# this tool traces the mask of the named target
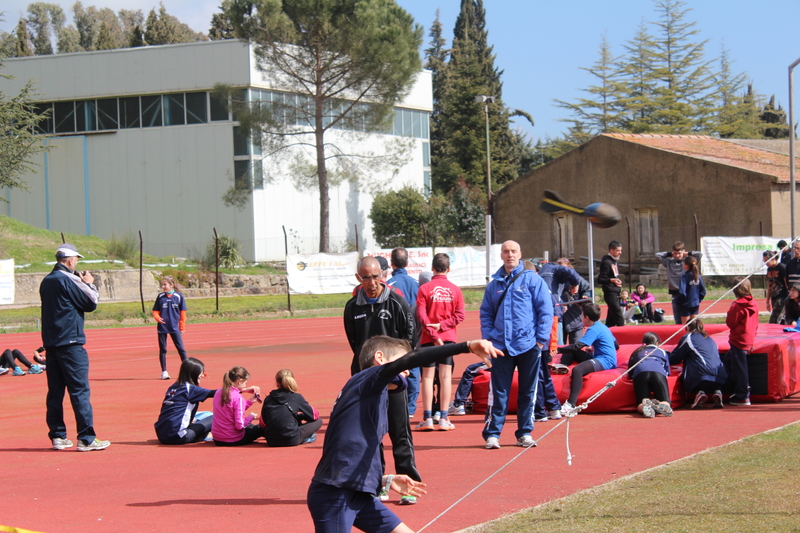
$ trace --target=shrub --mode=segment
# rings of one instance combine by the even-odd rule
[[[245,261],[239,250],[240,244],[237,239],[223,235],[219,235],[219,264],[220,268],[232,268],[236,266],[245,264]],[[213,269],[215,265],[215,243],[213,239],[207,247],[205,260],[204,263],[208,269]]]
[[[109,258],[127,261],[134,259],[138,256],[139,250],[139,245],[138,241],[134,235],[127,233],[119,237],[113,232],[107,243],[106,252]]]

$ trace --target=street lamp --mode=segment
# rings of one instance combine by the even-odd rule
[[[491,152],[489,126],[489,104],[495,102],[495,96],[479,95],[475,97],[476,102],[484,104],[485,117],[486,139],[487,161],[486,159],[487,167],[486,185],[487,193],[487,198],[488,202],[487,206],[487,210],[490,215],[492,214],[492,197],[491,174]]]
[[[794,148],[795,140],[793,112],[793,70],[800,62],[800,58],[789,66],[789,107],[790,153],[790,206],[791,238],[796,239],[795,230],[795,157]]]

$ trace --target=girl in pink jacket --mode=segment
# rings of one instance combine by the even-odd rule
[[[257,401],[260,402],[260,388],[256,386],[247,387],[247,381],[251,376],[245,368],[237,366],[228,371],[223,378],[223,387],[216,391],[213,402],[214,408],[214,418],[212,426],[212,433],[215,444],[219,446],[238,446],[248,444],[263,436],[263,430],[258,424],[259,414],[245,412]],[[241,393],[252,393],[251,399],[245,399]]]

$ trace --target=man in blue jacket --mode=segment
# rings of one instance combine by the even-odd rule
[[[47,355],[47,374],[48,390],[46,402],[47,410],[46,418],[53,449],[62,450],[73,446],[73,442],[68,439],[63,414],[63,403],[65,388],[69,393],[77,424],[78,451],[95,451],[107,448],[111,442],[97,439],[93,425],[93,412],[90,400],[90,390],[88,378],[89,360],[85,348],[84,313],[96,310],[99,295],[92,275],[89,271],[75,272],[75,268],[81,256],[72,244],[61,244],[56,253],[57,262],[53,270],[43,280],[40,286],[42,339]]]
[[[545,282],[536,272],[525,270],[521,260],[521,252],[519,244],[513,241],[505,241],[501,249],[502,267],[495,273],[487,286],[480,310],[481,329],[482,337],[504,352],[505,356],[497,359],[492,368],[491,379],[492,392],[487,412],[483,436],[487,450],[500,448],[499,439],[506,417],[510,393],[515,367],[518,371],[518,404],[516,437],[518,446],[528,447],[536,445],[531,436],[542,349],[549,343],[553,314],[552,298]]]

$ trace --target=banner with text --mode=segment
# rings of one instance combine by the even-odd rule
[[[447,253],[450,257],[450,273],[447,278],[458,287],[481,286],[486,286],[486,247],[472,246],[464,247],[440,247],[436,249],[436,253]],[[492,244],[490,254],[490,277],[503,265],[500,254],[501,244]]]
[[[14,259],[9,259],[5,260],[0,260],[0,305],[6,305],[13,304],[15,300],[15,296]]]
[[[743,237],[702,237],[701,248],[703,255],[701,262],[701,275],[747,275],[755,271],[758,275],[764,275],[767,271],[761,256],[765,250],[777,251],[777,244],[780,238],[760,236]]]
[[[287,279],[290,289],[290,294],[330,294],[351,293],[358,282],[355,276],[359,256],[357,252],[338,254],[295,254],[287,256]]]
[[[433,254],[432,248],[406,248],[408,255],[408,263],[406,267],[407,274],[415,280],[418,280],[420,273],[424,271],[430,271]],[[391,265],[391,249],[379,249],[364,252],[364,256],[384,256]]]

